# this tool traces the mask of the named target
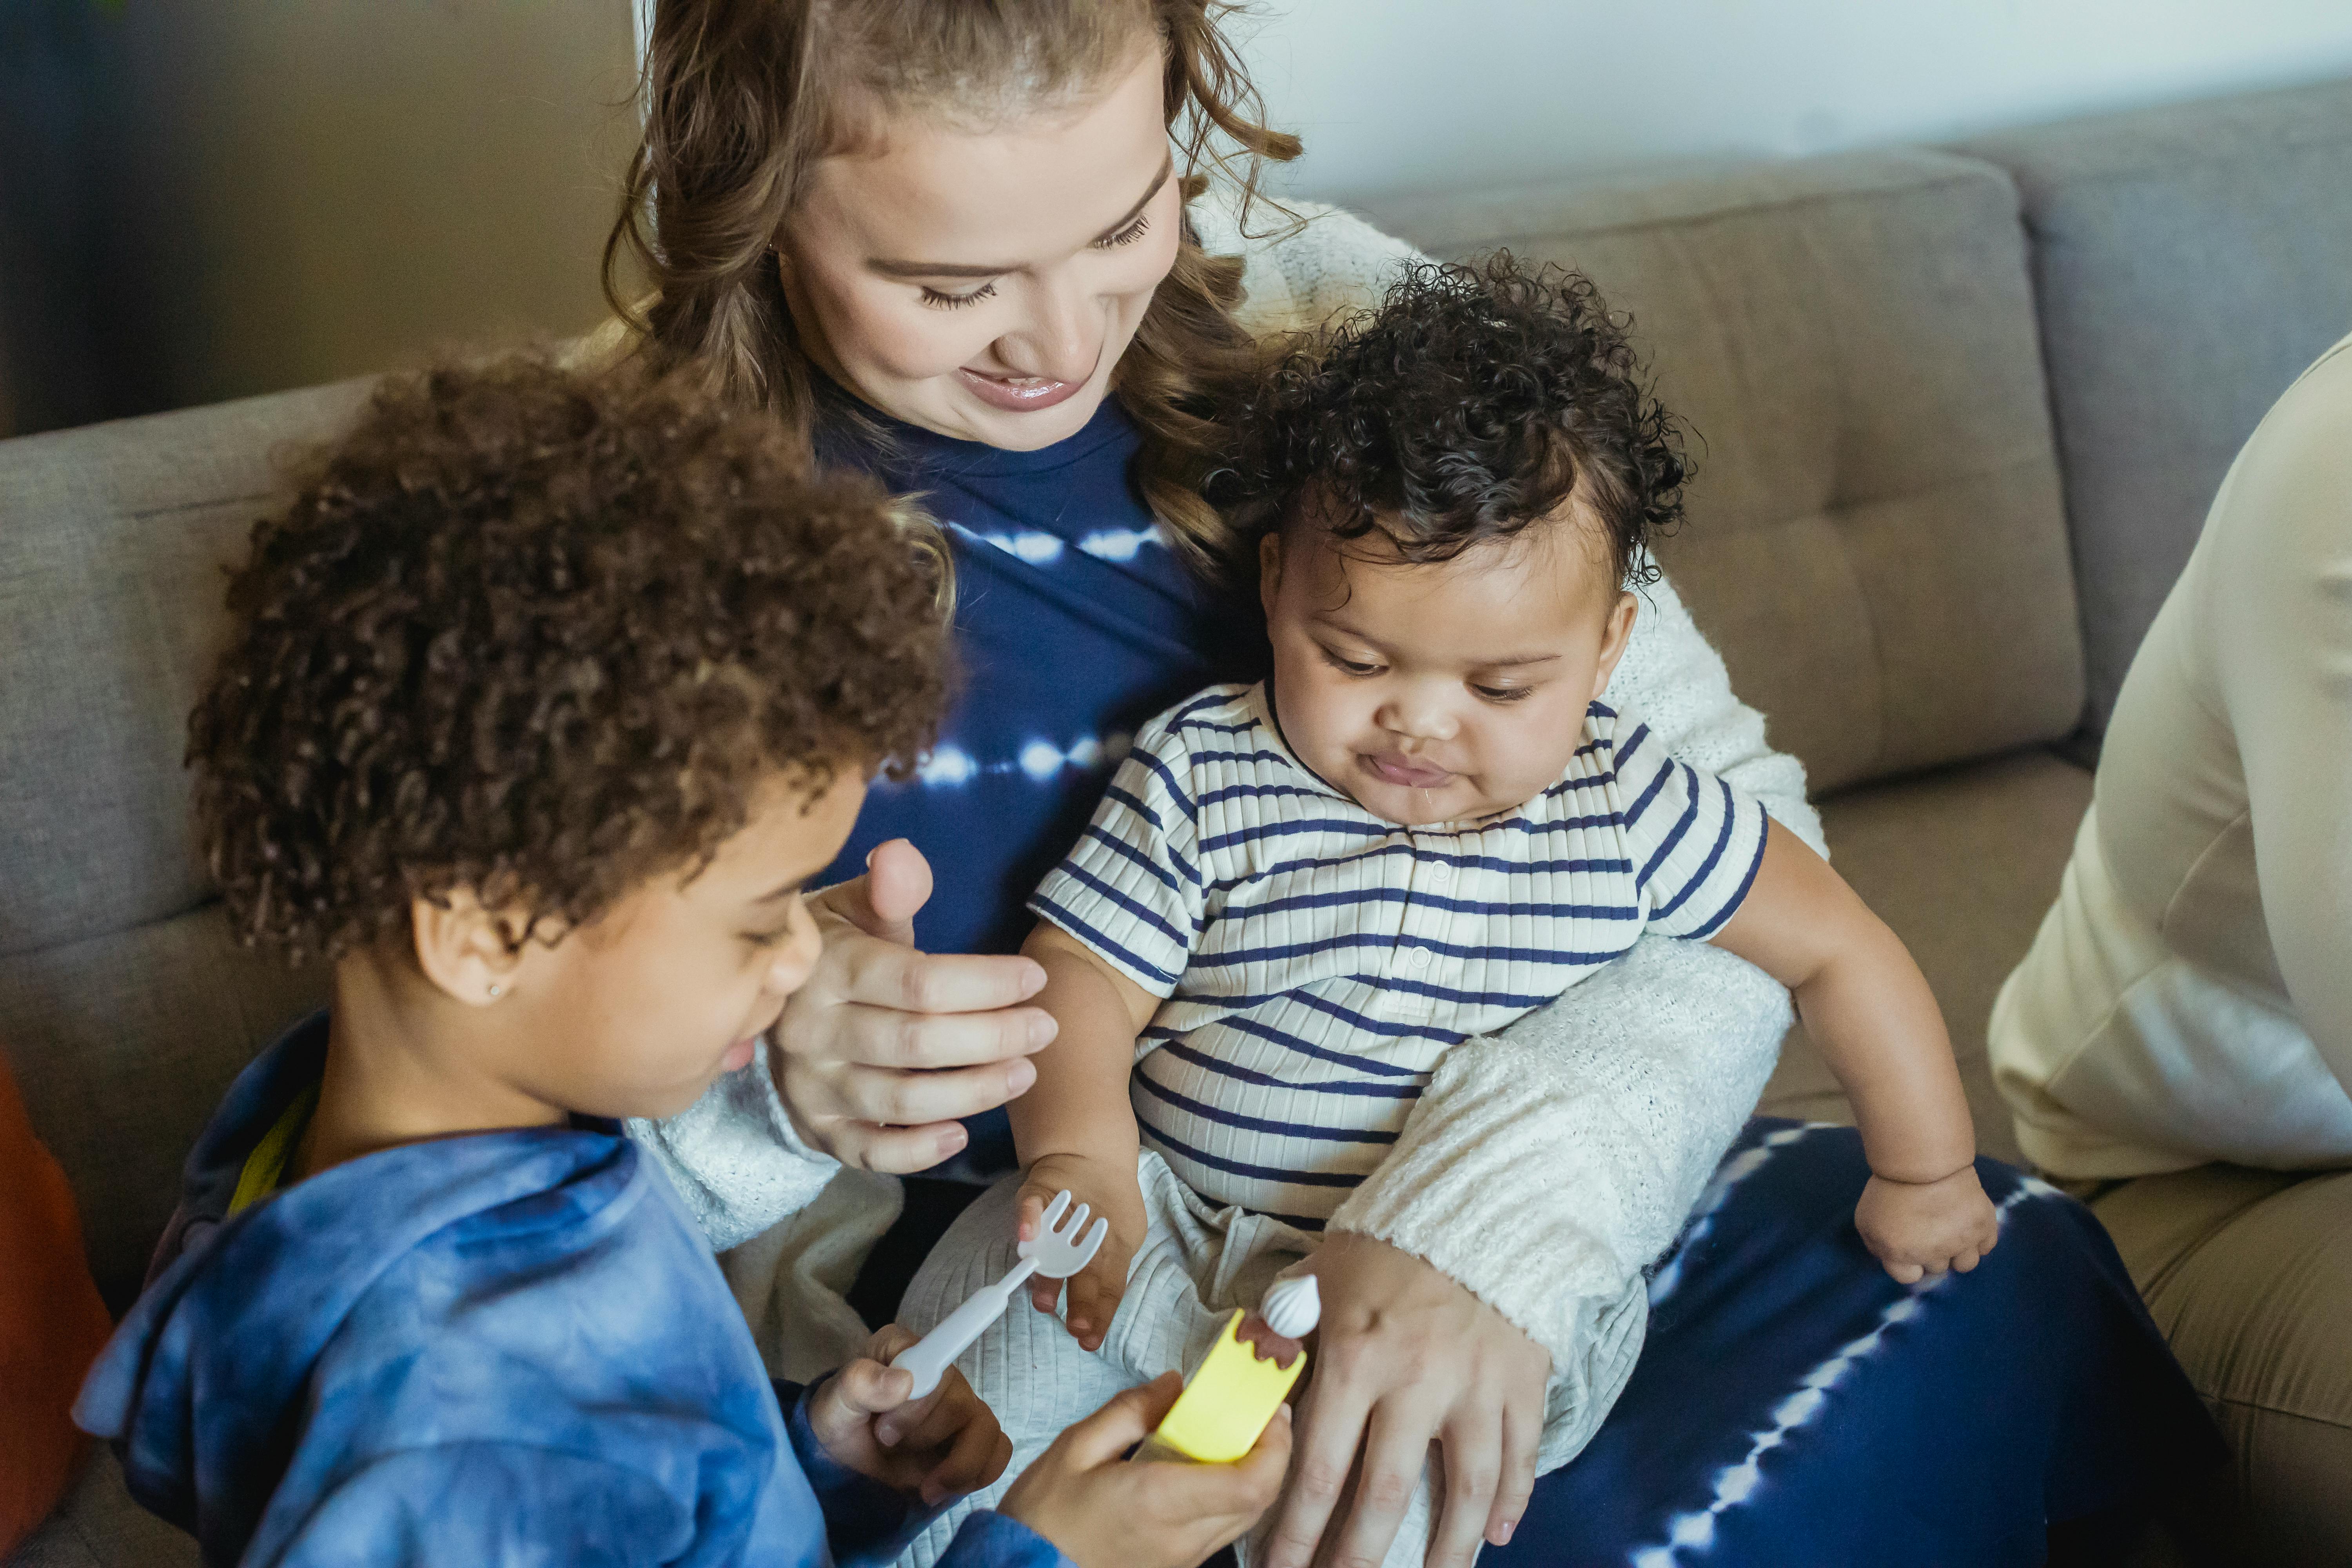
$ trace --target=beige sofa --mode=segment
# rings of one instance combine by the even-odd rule
[[[1687,527],[1663,552],[1681,592],[1780,744],[1806,761],[1841,868],[1915,948],[1951,1017],[1985,1150],[2014,1158],[2015,1143],[1983,1064],[1990,998],[2047,907],[2091,784],[2084,762],[2135,643],[2183,558],[2228,457],[2292,375],[2352,323],[2352,83],[2024,132],[1962,150],[1874,153],[1637,184],[1492,191],[1377,205],[1373,218],[1442,255],[1505,245],[1587,268],[1637,321],[1668,399],[1706,438]],[[179,761],[182,726],[216,623],[220,572],[270,492],[272,447],[331,428],[359,394],[341,386],[0,444],[0,1025],[35,1121],[77,1184],[97,1277],[117,1308],[129,1300],[173,1198],[176,1165],[230,1075],[319,986],[237,953],[188,847]],[[2231,1549],[2274,1563],[2352,1561],[2352,1466],[2331,1472],[2328,1453],[2237,1409],[2226,1356],[2191,1370],[2231,1422],[2253,1514],[2219,1531]],[[11,1567],[193,1561],[193,1545],[136,1512],[104,1458]],[[1836,1090],[1801,1037],[1791,1041],[1765,1107],[1790,1115],[1841,1117]],[[2127,1261],[2245,1217],[2253,1205],[2112,1219]]]

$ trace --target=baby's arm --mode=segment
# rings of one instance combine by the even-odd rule
[[[1008,1106],[1018,1157],[1026,1174],[1019,1203],[1019,1237],[1034,1237],[1045,1205],[1064,1188],[1110,1222],[1105,1245],[1085,1270],[1068,1281],[1067,1328],[1089,1352],[1099,1348],[1123,1293],[1127,1268],[1147,1228],[1137,1175],[1139,1134],[1128,1089],[1135,1041],[1160,1005],[1156,997],[1051,921],[1040,921],[1023,948],[1046,970],[1047,982],[1034,1002],[1052,1015],[1059,1027],[1054,1042],[1034,1057],[1038,1079],[1030,1089]],[[1062,1289],[1062,1282],[1038,1278],[1030,1291],[1036,1309],[1051,1312]]]
[[[1822,858],[1775,821],[1748,897],[1713,941],[1762,968],[1790,989],[1809,1032],[1853,1102],[1873,1177],[1856,1211],[1857,1229],[1894,1278],[1906,1284],[1949,1268],[1967,1271],[1997,1239],[1996,1216],[1975,1175],[1973,1128],[1946,1028],[1927,984],[1904,945]]]

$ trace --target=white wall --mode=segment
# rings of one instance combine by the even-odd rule
[[[1257,0],[1261,16],[1245,48],[1276,123],[1304,134],[1308,153],[1280,182],[1297,194],[1340,199],[1740,156],[1770,156],[1955,137],[1976,131],[2352,74],[2352,0]]]

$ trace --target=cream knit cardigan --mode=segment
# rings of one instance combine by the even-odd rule
[[[1706,945],[1648,936],[1622,960],[1496,1037],[1470,1039],[1445,1055],[1390,1156],[1334,1215],[1328,1231],[1366,1234],[1419,1256],[1467,1287],[1550,1352],[1556,1373],[1580,1371],[1595,1401],[1612,1404],[1639,1349],[1640,1335],[1595,1331],[1644,1307],[1643,1270],[1673,1241],[1717,1162],[1755,1106],[1793,1015],[1786,991],[1743,960]],[[717,1250],[771,1235],[731,1258],[730,1273],[773,1365],[782,1370],[826,1364],[856,1331],[845,1307],[818,1299],[845,1285],[866,1245],[897,1210],[890,1183],[853,1173],[802,1226],[779,1226],[815,1200],[840,1166],[803,1144],[775,1091],[763,1054],[677,1119],[629,1126],[671,1175]],[[1724,666],[1664,580],[1650,588],[1609,695],[1639,708],[1675,754],[1759,797],[1775,818],[1821,849],[1799,763],[1768,748],[1762,718],[1733,697]],[[1370,301],[1416,251],[1339,209],[1297,202],[1297,229],[1261,208],[1245,237],[1231,205],[1213,192],[1192,203],[1188,216],[1207,250],[1246,258],[1244,321],[1260,333],[1303,326]],[[778,1342],[828,1331],[835,1343],[817,1348]]]

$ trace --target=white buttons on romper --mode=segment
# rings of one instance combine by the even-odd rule
[[[1409,962],[1415,969],[1427,967],[1431,962],[1432,956],[1428,949],[1417,948],[1412,951]]]

